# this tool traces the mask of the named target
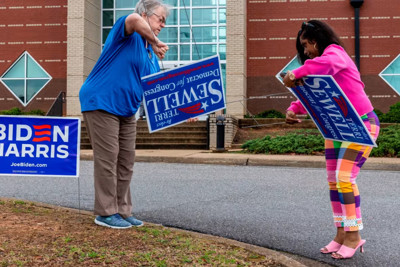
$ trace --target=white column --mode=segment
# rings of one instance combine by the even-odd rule
[[[81,116],[79,97],[79,90],[85,80],[96,62],[101,52],[101,1],[95,0],[85,0],[83,1],[69,0],[68,5],[67,36],[67,75],[66,112],[67,116]]]
[[[227,3],[227,52],[226,89],[227,111],[228,114],[238,117],[242,117],[247,112],[243,105],[246,105],[246,102],[242,100],[246,97],[247,88],[246,85],[247,84],[246,77],[246,40],[246,1],[242,0],[228,0]],[[236,102],[240,100],[243,102]]]

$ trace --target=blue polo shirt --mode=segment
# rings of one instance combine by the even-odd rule
[[[126,117],[134,115],[139,107],[142,100],[143,91],[141,85],[141,77],[155,73],[160,70],[157,58],[149,44],[147,50],[145,46],[146,42],[137,32],[130,35],[125,35],[125,22],[127,15],[118,19],[109,34],[100,57],[86,80],[82,86],[79,95],[82,112],[97,110],[103,110],[112,114]]]

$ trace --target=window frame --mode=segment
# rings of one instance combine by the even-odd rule
[[[393,91],[395,91],[400,97],[400,86],[399,84],[399,88],[396,88],[385,79],[384,77],[391,76],[399,76],[400,79],[400,68],[397,71],[396,69],[397,73],[389,74],[384,74],[384,73],[394,62],[398,60],[400,61],[400,54],[399,54],[383,69],[381,73],[379,73],[380,78],[387,84],[391,87]],[[400,66],[400,64],[398,65]]]
[[[177,25],[166,25],[165,28],[177,28],[177,42],[164,42],[168,45],[177,46],[177,60],[166,60],[160,61],[162,70],[164,70],[192,63],[209,56],[195,55],[200,59],[193,59],[196,52],[196,45],[216,45],[216,54],[220,55],[221,48],[219,47],[222,45],[226,47],[226,36],[221,39],[219,35],[221,27],[225,28],[225,33],[227,24],[226,23],[220,23],[220,9],[227,10],[226,1],[216,1],[216,5],[198,6],[192,6],[192,1],[188,0],[186,5],[181,5],[181,1],[177,0],[177,6],[172,6],[171,11],[176,9],[177,19]],[[216,18],[216,23],[208,24],[203,24],[193,25],[193,10],[210,9],[216,9],[217,20]],[[195,35],[193,41],[193,34],[192,29],[202,27],[215,27],[217,32],[216,37],[216,41],[212,42],[197,42]],[[114,0],[113,3],[113,8],[103,8],[103,1],[101,1],[101,47],[103,47],[104,43],[103,41],[104,37],[103,33],[105,29],[111,29],[113,26],[103,26],[103,11],[113,11],[113,25],[116,21],[116,11],[123,10],[135,10],[131,8],[116,8],[116,1]],[[190,55],[189,60],[181,60],[181,45],[189,45],[190,51]],[[190,36],[188,42],[181,42],[181,28],[187,28],[190,27]],[[181,11],[188,12],[189,20],[189,24],[185,25],[180,25]],[[226,59],[222,60],[220,59],[221,64],[226,64]],[[225,53],[225,59],[226,57],[226,51]]]
[[[39,92],[41,92],[52,79],[52,77],[34,58],[30,55],[28,51],[24,51],[13,63],[2,75],[0,78],[1,83],[8,89],[21,104],[25,107],[34,99]],[[33,60],[33,62],[39,66],[42,71],[47,75],[47,78],[41,77],[40,78],[36,78],[34,77],[28,78],[27,70],[28,66],[28,57]],[[4,78],[4,77],[23,57],[24,59],[24,73],[23,78]],[[4,81],[24,81],[24,101],[21,100],[19,96],[18,96],[14,93],[13,89],[8,86]],[[27,88],[29,79],[30,80],[46,80],[47,79],[47,80],[39,90],[32,95],[28,101],[27,97],[28,93],[28,88]]]

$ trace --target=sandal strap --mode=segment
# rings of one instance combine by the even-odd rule
[[[336,241],[332,240],[330,243],[323,248],[321,250],[322,253],[329,253],[336,252],[341,248],[342,244],[337,243]]]
[[[340,258],[344,259],[353,257],[357,250],[365,244],[366,240],[360,240],[360,241],[356,248],[351,248],[344,245],[342,245],[340,249],[335,253],[337,254],[341,256],[341,257],[337,259],[341,259]],[[337,257],[331,256],[335,258]]]

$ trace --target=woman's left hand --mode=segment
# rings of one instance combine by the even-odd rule
[[[297,118],[296,114],[293,111],[289,110],[286,113],[286,123],[290,124],[301,123],[301,120]]]

